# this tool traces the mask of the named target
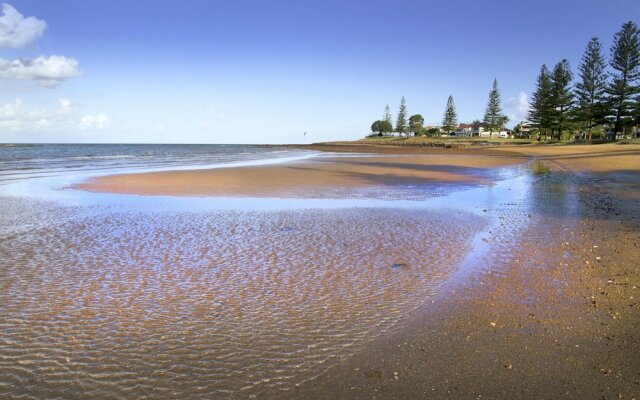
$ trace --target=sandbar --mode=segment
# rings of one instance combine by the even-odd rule
[[[498,155],[481,156],[477,155],[460,155],[453,157],[447,154],[409,155],[397,155],[357,157],[320,157],[307,161],[274,165],[196,170],[113,175],[95,178],[77,185],[77,188],[95,192],[101,192],[142,195],[201,196],[258,197],[306,197],[323,198],[334,195],[336,190],[347,190],[426,183],[455,183],[482,184],[490,181],[485,172],[497,167],[520,164],[526,162],[526,157],[515,155],[510,156]]]

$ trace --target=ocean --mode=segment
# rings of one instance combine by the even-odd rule
[[[23,179],[76,174],[102,173],[106,172],[113,173],[132,171],[189,168],[207,168],[225,165],[252,165],[308,156],[314,152],[286,148],[281,146],[206,144],[28,144],[0,144],[0,184]]]

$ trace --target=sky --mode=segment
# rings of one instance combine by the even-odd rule
[[[369,134],[372,121],[381,118],[387,103],[395,117],[401,98],[405,96],[409,115],[421,113],[429,126],[440,123],[449,94],[454,97],[459,123],[482,119],[493,80],[497,78],[504,110],[513,124],[525,118],[529,99],[542,63],[551,66],[567,57],[575,72],[590,37],[598,36],[608,57],[614,35],[625,21],[640,23],[640,0],[469,1],[354,1],[346,0],[289,1],[207,0],[163,1],[15,0],[2,3],[0,14],[0,142],[91,143],[297,143],[357,139]]]

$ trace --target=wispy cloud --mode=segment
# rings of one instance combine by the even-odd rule
[[[80,122],[82,129],[87,129],[102,130],[108,126],[111,120],[103,113],[98,114],[94,115],[89,114],[82,117]]]
[[[7,103],[0,107],[0,123],[2,122],[14,120],[22,107],[22,102],[20,99],[16,99],[14,103]]]
[[[2,16],[0,16],[0,48],[22,48],[34,41],[42,36],[47,26],[45,22],[34,17],[25,17],[21,14],[11,5],[4,3],[2,5]]]
[[[62,97],[57,100],[57,105],[52,107],[44,108],[27,107],[20,98],[0,106],[0,128],[2,129],[21,132],[26,131],[50,131],[101,130],[107,127],[111,122],[108,116],[103,113],[91,114],[80,114],[80,109],[73,104],[69,98]]]
[[[49,127],[51,120],[58,120],[62,113],[62,108],[50,110],[25,107],[21,99],[15,99],[14,101],[0,106],[0,128],[17,131],[42,127]]]
[[[65,114],[72,111],[76,109],[75,108],[72,104],[70,99],[64,97],[58,99],[58,102],[62,108],[62,110]]]
[[[508,98],[505,104],[505,108],[511,121],[515,123],[521,121],[526,120],[529,108],[528,96],[526,92],[520,92],[517,96]]]

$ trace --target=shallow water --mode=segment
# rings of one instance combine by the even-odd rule
[[[66,397],[170,398],[174,391],[184,398],[205,392],[209,394],[238,393],[257,394],[270,388],[289,388],[320,373],[341,357],[348,356],[385,331],[428,298],[431,289],[447,276],[475,229],[483,224],[482,218],[463,214],[445,216],[423,210],[361,209],[268,212],[150,213],[87,213],[55,208],[41,210],[37,204],[7,204],[4,198],[2,208],[11,210],[12,218],[40,213],[39,226],[4,235],[0,246],[3,262],[0,278],[0,365],[2,386],[10,389],[4,394],[27,395],[36,398],[58,395]]]
[[[43,177],[111,174],[132,171],[169,170],[185,169],[210,168],[239,165],[257,165],[276,162],[286,159],[296,159],[311,156],[318,153],[285,148],[277,146],[242,145],[172,144],[168,145],[160,144],[27,144],[0,144],[0,185],[7,183]]]
[[[0,397],[49,398],[225,398],[268,397],[316,376],[390,330],[401,329],[411,312],[427,302],[441,284],[469,268],[467,255],[478,251],[485,230],[499,228],[507,217],[509,230],[524,227],[529,180],[518,168],[499,170],[501,181],[490,187],[477,187],[419,201],[359,200],[176,198],[91,194],[53,189],[50,182],[25,188],[47,187],[40,193],[13,193],[0,199]],[[438,191],[437,186],[419,190]]]

